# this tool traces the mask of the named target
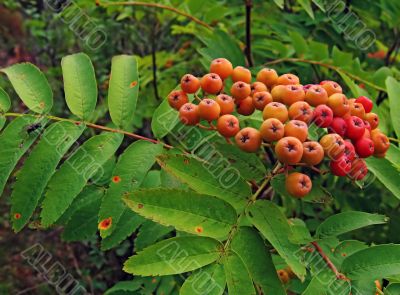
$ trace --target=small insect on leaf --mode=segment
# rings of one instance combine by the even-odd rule
[[[115,183],[119,183],[121,181],[121,177],[119,176],[113,176],[112,178],[112,182]]]
[[[99,223],[98,228],[100,230],[107,230],[112,224],[112,218],[110,217],[108,218],[107,218],[103,220]]]
[[[136,86],[138,84],[137,81],[132,81],[134,82],[131,82],[129,87],[132,88]]]

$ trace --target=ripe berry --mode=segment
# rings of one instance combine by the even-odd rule
[[[260,128],[260,132],[262,137],[264,141],[269,142],[277,141],[277,140],[281,139],[284,135],[284,126],[282,122],[275,118],[269,118],[263,122]]]
[[[293,172],[286,177],[285,186],[288,193],[292,196],[298,198],[302,198],[308,194],[311,191],[312,187],[312,183],[310,177],[304,174],[296,172]]]
[[[306,123],[302,121],[298,120],[292,120],[285,124],[284,129],[284,136],[290,136],[295,137],[301,141],[302,142],[303,142],[307,139],[308,135],[308,127]]]
[[[200,119],[199,115],[198,106],[194,104],[190,103],[185,103],[179,110],[179,116],[182,123],[186,125],[195,125],[199,123]]]
[[[343,155],[345,148],[344,140],[343,139],[340,135],[333,133],[325,135],[319,141],[324,150],[325,155],[332,159],[336,159]]]
[[[285,270],[278,270],[277,273],[279,278],[282,283],[283,284],[287,284],[289,281],[290,280],[289,275]]]
[[[314,141],[308,141],[303,143],[303,153],[301,161],[302,162],[312,166],[318,164],[323,160],[324,156],[324,151],[322,147],[318,142]]]
[[[257,81],[257,82],[252,83],[251,86],[251,95],[256,94],[254,93],[268,91],[268,89],[266,85],[264,83],[260,82]]]
[[[261,135],[259,131],[255,129],[250,127],[246,127],[239,131],[235,136],[235,140],[238,147],[244,151],[249,152],[255,152],[260,148],[261,144]]]
[[[303,152],[303,146],[299,139],[298,139],[294,137],[284,137],[278,141],[275,147],[275,152],[279,161],[285,164],[292,165],[296,164],[297,163],[301,160]]]
[[[238,81],[240,82],[235,82],[231,87],[230,91],[232,96],[236,99],[239,100],[244,99],[249,96],[250,96],[251,92],[251,89],[250,85],[244,82]]]
[[[235,82],[241,81],[246,83],[249,84],[251,83],[251,71],[241,66],[238,66],[234,68],[232,74],[232,81]]]
[[[198,111],[200,118],[209,121],[209,122],[218,119],[218,118],[220,114],[220,107],[218,103],[212,99],[206,98],[201,101],[198,106]]]
[[[308,103],[303,101],[299,101],[294,103],[289,107],[288,114],[289,114],[289,118],[293,120],[293,119],[302,121],[306,123],[309,123],[312,119],[313,115],[313,111]]]
[[[333,133],[333,132],[338,134],[343,137],[344,137],[347,131],[347,124],[345,120],[343,118],[339,117],[334,117],[332,121],[332,122],[328,128],[329,132]]]
[[[200,81],[201,85],[201,89],[202,88],[204,92],[211,94],[216,94],[221,91],[222,87],[223,87],[223,83],[221,79],[218,74],[212,73],[210,73],[203,76]]]
[[[240,129],[239,124],[239,120],[235,116],[228,114],[220,117],[217,122],[217,129],[220,134],[225,137],[230,137],[234,136],[238,133]]]
[[[283,87],[283,92],[282,97],[283,103],[289,106],[296,102],[300,101],[304,101],[305,95],[305,93],[302,87],[303,86],[295,85],[286,85],[284,89]]]
[[[350,112],[352,116],[356,116],[363,119],[365,116],[365,111],[363,105],[360,103],[355,102],[350,104]]]
[[[358,117],[354,116],[349,117],[351,118],[346,119],[347,127],[347,131],[346,136],[351,139],[354,140],[356,140],[360,138],[364,135],[365,129],[364,123],[362,119]]]
[[[274,102],[278,102],[283,103],[283,95],[285,91],[286,87],[286,85],[277,85],[273,87],[271,91],[271,94]]]
[[[237,102],[237,112],[242,115],[248,116],[252,114],[255,110],[255,106],[254,106],[252,97],[250,96],[247,97]]]
[[[184,91],[180,90],[173,90],[168,96],[168,102],[171,107],[177,110],[179,110],[181,107],[183,105],[189,101],[188,98],[188,97]]]
[[[315,107],[322,104],[326,104],[328,100],[328,95],[326,91],[322,86],[318,85],[312,85],[306,90],[305,95],[305,101],[310,104],[310,105]]]
[[[278,78],[276,82],[277,85],[295,85],[300,83],[299,79],[296,75],[288,73],[289,74],[284,74],[278,77]]]
[[[275,102],[273,102],[266,105],[263,111],[263,119],[265,120],[269,118],[275,118],[279,120],[283,123],[288,120],[288,111],[285,105],[281,103]]]
[[[364,119],[364,122],[363,120],[365,128],[369,130],[371,133],[371,126],[369,122]]]
[[[200,86],[200,82],[198,78],[190,74],[187,74],[183,76],[180,83],[181,88],[184,92],[192,94],[197,92],[199,90]]]
[[[356,155],[354,146],[349,140],[345,140],[344,143],[345,146],[344,155],[345,156],[351,161],[355,158]]]
[[[373,130],[378,127],[379,123],[379,118],[377,114],[370,112],[365,115],[365,120],[370,124],[371,128],[371,130]]]
[[[352,161],[351,165],[351,169],[348,175],[349,177],[350,178],[354,180],[361,180],[367,175],[368,171],[368,169],[364,159],[360,158],[356,158]]]
[[[313,116],[313,120],[316,125],[322,128],[326,128],[327,127],[332,123],[333,117],[333,111],[326,105],[318,105],[314,110]]]
[[[212,61],[210,65],[210,73],[215,73],[220,76],[220,78],[224,80],[225,79],[229,77],[232,73],[233,71],[233,67],[230,61],[224,58],[217,58]]]
[[[342,89],[340,85],[337,83],[333,81],[326,80],[321,82],[320,83],[320,84],[326,91],[328,95],[328,97],[336,93],[342,93]]]
[[[260,91],[262,92],[257,92],[253,94],[253,103],[256,109],[260,110],[262,111],[268,103],[272,102],[272,97],[270,93],[266,91]]]
[[[358,139],[355,144],[355,149],[358,156],[362,158],[366,158],[374,154],[374,143],[371,139],[363,137],[363,138]]]
[[[235,104],[233,98],[230,96],[225,94],[221,94],[217,96],[215,100],[219,105],[221,110],[221,115],[229,114],[233,112],[234,110]]]
[[[345,176],[350,172],[351,168],[351,160],[346,157],[347,156],[342,155],[342,156],[335,160],[331,160],[330,165],[331,173],[337,176]]]
[[[371,138],[374,144],[374,155],[381,154],[385,154],[386,152],[390,147],[390,142],[387,136],[384,134],[380,132],[374,132],[372,136],[371,134]]]
[[[357,104],[358,103],[361,103],[363,106],[366,113],[370,113],[373,107],[373,104],[371,100],[365,96],[361,96],[356,99]]]
[[[263,83],[268,87],[270,87],[277,83],[276,82],[278,78],[278,74],[277,73],[274,69],[267,68],[263,68],[257,73],[256,80]]]
[[[350,112],[350,108],[349,104],[345,95],[340,93],[336,93],[328,97],[328,101],[327,105],[332,109],[334,116],[341,117],[345,116],[346,114]]]

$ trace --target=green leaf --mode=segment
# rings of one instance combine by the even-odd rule
[[[8,94],[4,90],[4,89],[0,87],[0,113],[4,113],[8,111],[9,110],[11,106],[11,102]]]
[[[313,3],[317,6],[318,6],[319,9],[324,12],[326,11],[324,4],[324,1],[322,0],[312,0]]]
[[[62,58],[61,64],[63,73],[65,97],[67,105],[73,114],[84,120],[89,120],[90,116],[96,107],[98,91],[97,88],[97,84],[94,69],[90,59],[85,53],[76,53],[78,54],[69,55]]]
[[[361,88],[349,77],[345,74],[343,72],[339,71],[339,74],[350,89],[351,93],[352,93],[353,97],[359,97],[361,94]]]
[[[99,208],[101,203],[101,199],[104,195],[104,191],[100,189],[95,189],[88,200],[82,200],[85,204],[81,204],[77,210],[72,214],[69,220],[65,226],[63,232],[62,237],[64,241],[80,241],[89,238],[95,234],[97,230],[97,216]]]
[[[240,227],[239,231],[235,235],[232,241],[231,246],[232,250],[241,258],[248,270],[255,284],[260,286],[264,294],[286,295],[286,293],[278,276],[270,254],[266,248],[263,240],[254,228],[246,227]]]
[[[2,114],[0,114],[0,131],[2,130],[6,122],[6,117]]]
[[[400,245],[391,244],[381,245],[375,246],[359,251],[347,257],[343,262],[341,271],[348,277],[353,280],[362,279],[372,279],[385,278],[394,275],[398,275],[400,272]]]
[[[141,226],[135,240],[134,244],[134,248],[136,252],[140,251],[149,246],[160,240],[166,236],[174,230],[174,228],[170,226],[165,226],[157,223],[150,220],[145,220]],[[127,208],[126,210],[131,210]]]
[[[303,280],[306,273],[306,270],[304,266],[300,261],[299,252],[300,254],[300,248],[294,244],[290,242],[289,238],[292,234],[288,221],[285,216],[275,204],[269,201],[256,201],[255,203],[248,207],[246,212],[248,217],[253,224],[272,245],[276,249],[278,253],[287,263],[298,277]]]
[[[384,158],[375,158],[371,157],[366,159],[365,159],[369,170],[382,182],[387,189],[393,193],[393,195],[400,199],[400,187],[397,180],[399,176],[399,170],[388,160]],[[367,182],[371,182],[374,180],[369,177]]]
[[[65,121],[66,122],[57,122],[51,125],[46,129],[41,137],[40,142],[35,146],[30,155],[26,159],[22,168],[18,173],[11,197],[11,210],[12,216],[19,214],[20,218],[17,219],[13,218],[13,229],[17,232],[21,230],[29,220],[37,205],[49,180],[54,173],[59,162],[63,156],[82,133],[84,128],[77,126],[73,123]]]
[[[291,218],[290,220],[289,218],[289,223],[292,233],[289,237],[289,239],[292,243],[297,244],[306,244],[314,240],[311,236],[311,235],[304,221],[298,218]]]
[[[356,240],[344,240],[346,241],[342,241],[339,245],[337,245],[333,253],[333,257],[335,258],[335,264],[338,268],[341,265],[343,261],[346,257],[351,255],[360,250],[368,248],[368,246],[363,242]]]
[[[116,133],[105,133],[93,137],[88,140],[75,151],[73,155],[66,160],[52,177],[49,182],[48,186],[42,206],[43,209],[41,213],[42,223],[44,226],[48,226],[55,222],[66,210],[85,185],[90,177],[113,155],[121,143],[124,135]]]
[[[400,283],[392,283],[388,285],[385,289],[384,294],[387,295],[399,295],[400,293]]]
[[[226,278],[228,289],[229,295],[241,295],[245,294],[252,295],[256,295],[252,280],[251,281],[250,275],[246,266],[240,257],[234,252],[230,252],[228,255],[223,258],[223,263],[225,271]]]
[[[274,0],[275,4],[281,9],[283,9],[284,5],[284,0]]]
[[[299,33],[295,31],[290,31],[289,35],[292,41],[292,44],[295,49],[297,56],[301,56],[305,55],[308,51],[308,46],[306,41],[303,36]]]
[[[3,192],[6,182],[17,163],[22,156],[33,143],[40,133],[41,128],[29,133],[27,131],[30,125],[31,126],[41,121],[32,116],[22,116],[13,120],[4,130],[0,136],[0,145],[1,149],[0,156],[0,194]]]
[[[389,220],[386,216],[378,214],[372,214],[364,212],[356,211],[349,211],[336,214],[324,220],[319,226],[316,231],[316,236],[321,237],[335,236],[364,227],[376,224],[384,224]]]
[[[235,168],[239,171],[242,178],[249,180],[254,180],[258,181],[264,178],[267,172],[264,165],[260,159],[256,154],[242,152],[238,147],[229,144],[225,144],[217,143],[216,147],[219,153],[218,155],[224,158]]]
[[[111,288],[107,290],[104,294],[105,295],[117,295],[122,294],[119,292],[125,292],[127,293],[139,290],[141,288],[142,282],[139,280],[133,280],[129,281],[121,281],[116,284]]]
[[[213,165],[206,162],[202,162],[192,157],[180,155],[166,155],[164,156],[160,156],[157,160],[161,167],[174,175],[183,182],[187,183],[192,189],[200,193],[215,196],[231,204],[236,209],[242,209],[246,203],[246,200],[251,194],[250,186],[241,178],[236,169],[226,169],[222,171],[216,171],[212,169],[206,169]]]
[[[99,214],[99,222],[107,218],[111,218],[112,222],[111,226],[107,229],[100,231],[101,236],[104,238],[110,235],[115,228],[115,225],[119,223],[120,218],[126,207],[122,200],[122,196],[138,188],[144,179],[147,173],[155,163],[155,157],[163,152],[162,146],[145,141],[136,141],[129,146],[121,155],[113,171],[113,177],[119,177],[117,181],[110,182],[110,184],[102,203]]]
[[[139,87],[139,78],[137,61],[134,56],[124,55],[114,56],[112,60],[108,96],[108,103],[110,115],[113,122],[118,126],[126,130],[130,129],[136,107]]]
[[[164,225],[168,226],[172,225],[177,229],[202,236],[206,236],[216,238],[226,238],[230,230],[235,223],[237,218],[236,213],[233,207],[227,203],[215,197],[175,189],[158,188],[154,189],[145,189],[136,191],[123,197],[127,206],[137,213],[147,218]]]
[[[306,12],[312,19],[314,19],[314,15],[313,10],[311,4],[311,0],[298,0],[298,2]]]
[[[185,281],[182,286],[180,290],[180,295],[191,295],[195,294],[202,295],[222,295],[225,289],[226,282],[226,278],[223,265],[215,263],[204,267],[193,272]]]
[[[222,245],[216,240],[205,237],[176,237],[170,239],[164,240],[149,247],[140,252],[136,255],[131,257],[125,262],[123,270],[134,275],[151,276],[178,274],[194,270],[209,264],[217,260],[220,254],[220,248]]]
[[[101,250],[104,251],[108,250],[118,245],[125,239],[139,228],[139,227],[145,220],[144,218],[137,214],[126,208],[121,216],[121,217],[116,226],[114,231],[107,237],[102,239],[101,244]]]
[[[43,73],[35,66],[29,63],[20,63],[1,70],[3,72],[8,76],[17,94],[28,108],[37,113],[43,114],[44,113],[48,113],[52,107],[53,103],[53,93],[47,80]]]
[[[398,102],[398,96],[400,92],[400,84],[396,79],[392,77],[388,77],[386,80],[386,86],[388,93],[390,109],[390,113],[393,126],[394,129],[398,138],[400,138],[400,105]]]

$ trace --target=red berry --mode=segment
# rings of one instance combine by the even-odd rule
[[[371,100],[365,96],[361,96],[354,100],[358,103],[361,103],[364,107],[366,113],[372,112],[371,111],[373,107],[373,104]]]
[[[313,120],[316,125],[322,128],[326,128],[327,127],[332,123],[333,117],[333,111],[326,105],[318,105],[314,110]]]
[[[339,117],[334,117],[331,124],[328,128],[329,131],[332,132],[336,133],[343,137],[346,134],[347,130],[347,125],[346,121],[343,118]]]
[[[364,137],[360,139],[355,143],[355,148],[357,153],[359,157],[364,158],[366,158],[370,156],[374,153],[374,144],[372,140],[368,138]]]
[[[368,171],[368,169],[364,159],[360,158],[355,158],[352,162],[351,169],[348,176],[352,179],[355,180],[361,180],[367,175]]]
[[[345,156],[350,160],[352,161],[355,157],[356,156],[355,151],[354,145],[348,140],[345,140],[344,143],[345,146],[344,155]]]
[[[336,175],[337,176],[345,176],[350,172],[351,168],[351,160],[347,158],[347,157],[343,155],[337,159],[330,162],[330,167],[332,174]]]
[[[360,138],[364,135],[365,129],[364,123],[362,119],[358,117],[354,116],[350,116],[347,120],[346,118],[347,127],[347,131],[346,136],[351,139],[354,140],[356,140]]]

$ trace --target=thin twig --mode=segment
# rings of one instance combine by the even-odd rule
[[[137,6],[154,7],[171,11],[176,13],[177,14],[184,16],[194,22],[208,29],[212,30],[212,27],[206,23],[195,17],[185,12],[169,6],[156,3],[151,3],[136,1],[132,1],[112,2],[108,2],[104,3],[99,0],[96,0],[96,5],[99,6],[105,7],[114,6]]]
[[[339,73],[342,73],[348,76],[354,80],[356,80],[375,89],[380,91],[387,92],[387,90],[386,89],[372,83],[359,77],[340,68],[329,64],[313,60],[304,59],[300,58],[283,58],[275,60],[266,63],[263,65],[271,65],[286,62],[295,62],[306,63],[314,65],[318,65],[335,71]]]
[[[329,258],[324,252],[323,250],[316,241],[312,242],[311,243],[326,263],[329,268],[333,271],[337,279],[346,280],[348,281],[349,279],[343,274],[338,271],[336,267]]]
[[[246,46],[245,51],[248,63],[249,66],[252,67],[254,63],[253,62],[251,47],[251,16],[252,4],[252,0],[245,0],[246,16]]]
[[[395,138],[391,137],[388,137],[389,140],[397,143],[400,143],[400,139]]]
[[[171,149],[174,147],[158,140],[153,139],[149,138],[133,133],[125,131],[120,129],[116,129],[96,124],[87,122],[80,121],[64,118],[48,115],[36,115],[32,114],[12,113],[5,113],[4,116],[7,117],[19,117],[28,116],[40,118],[46,118],[53,121],[61,121],[75,123],[73,124],[79,125],[83,124],[84,125],[91,128],[102,130],[110,132],[123,134],[129,137],[154,143],[155,144],[161,144],[166,148]]]
[[[154,16],[155,23],[151,35],[151,49],[152,63],[153,83],[154,94],[157,101],[159,101],[158,87],[157,76],[157,71],[156,46],[156,42],[158,31],[158,23],[157,18],[158,17]]]

